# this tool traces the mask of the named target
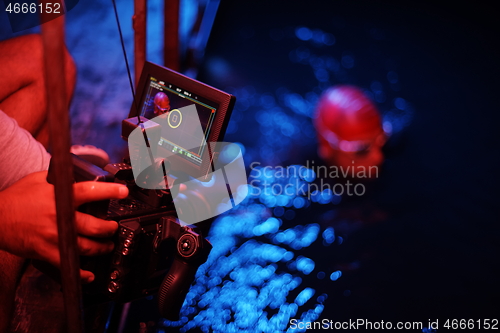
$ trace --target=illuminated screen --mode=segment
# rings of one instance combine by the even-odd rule
[[[201,165],[205,144],[208,138],[219,104],[185,90],[170,83],[159,80],[153,77],[149,77],[149,84],[146,92],[145,92],[140,115],[148,119],[152,119],[159,116],[167,118],[170,128],[162,130],[161,138],[158,144],[161,148],[174,153],[198,165]],[[178,110],[189,105],[195,105],[199,119],[189,119]],[[202,135],[198,129],[198,124],[201,124]],[[176,132],[171,132],[173,128]],[[167,136],[165,131],[169,131]]]

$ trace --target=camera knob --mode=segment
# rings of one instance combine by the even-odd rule
[[[108,291],[111,293],[116,293],[120,287],[119,283],[115,282],[116,281],[111,281],[108,286]]]
[[[189,257],[193,255],[196,251],[197,247],[197,240],[196,238],[193,234],[187,233],[181,236],[178,241],[178,246],[177,244],[179,254],[184,257]]]
[[[120,272],[118,270],[114,270],[110,275],[110,278],[111,280],[115,280],[119,279],[120,275]]]
[[[191,242],[190,244],[189,240],[185,240],[181,245],[181,249],[184,253],[185,252],[189,251],[191,247]]]

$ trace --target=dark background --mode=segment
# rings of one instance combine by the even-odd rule
[[[298,39],[287,38],[299,26],[322,30],[335,36],[336,44],[316,51],[340,58],[345,51],[353,55],[356,65],[345,75],[332,78],[330,84],[349,83],[367,89],[375,78],[388,85],[384,75],[391,69],[397,71],[400,81],[399,94],[414,106],[413,120],[403,131],[396,148],[387,150],[387,161],[381,176],[364,197],[344,201],[336,210],[336,216],[344,214],[357,227],[346,227],[347,240],[335,253],[317,253],[313,258],[332,267],[356,263],[357,269],[343,271],[344,275],[332,285],[322,317],[338,320],[365,318],[376,320],[404,320],[498,318],[500,298],[498,283],[499,261],[498,154],[499,68],[498,27],[491,7],[471,3],[447,5],[427,2],[316,1],[284,2],[270,1],[222,2],[206,55],[208,69],[202,79],[223,89],[252,85],[260,92],[273,92],[282,86],[303,95],[319,85],[310,68],[290,61],[289,51],[304,44]],[[252,146],[260,135],[257,131],[239,131],[225,138]],[[284,159],[299,163],[313,157],[310,152],[314,145],[303,146],[295,145],[293,157]],[[224,59],[230,67],[229,74],[214,79],[213,59]],[[338,219],[321,218],[323,207],[315,209],[316,217],[325,225],[339,225]],[[388,108],[386,103],[379,106],[383,112]],[[273,33],[283,37],[273,41]],[[382,211],[382,219],[373,218]],[[248,110],[244,117],[252,118]],[[303,220],[310,222],[310,215]]]

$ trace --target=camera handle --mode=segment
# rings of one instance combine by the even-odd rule
[[[172,273],[169,272],[165,277],[161,285],[158,295],[158,300],[160,313],[164,318],[175,321],[179,319],[179,313],[188,291],[191,284],[194,280],[196,272],[198,268],[197,266],[193,266],[183,260],[174,259],[171,269]]]
[[[171,320],[178,320],[180,310],[190,286],[195,279],[195,275],[200,265],[206,261],[212,247],[210,243],[200,235],[194,232],[188,227],[182,227],[177,223],[175,218],[169,217],[163,217],[163,226],[164,240],[175,240],[175,253],[173,261],[168,273],[164,278],[158,293],[158,299],[160,314],[165,318]]]

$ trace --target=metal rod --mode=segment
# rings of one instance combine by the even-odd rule
[[[70,123],[67,105],[67,96],[64,64],[65,60],[64,52],[65,48],[64,37],[64,15],[49,21],[50,17],[42,16],[42,33],[44,52],[44,61],[46,93],[47,101],[49,126],[54,172],[57,176],[54,182],[61,265],[61,278],[65,304],[67,332],[83,332],[82,303],[82,295],[79,271],[79,255],[77,247],[77,236],[75,224],[75,214],[73,200],[73,189],[72,185],[73,175],[72,161],[70,155]],[[45,5],[45,0],[39,1]]]
[[[112,0],[113,7],[118,30],[123,54],[127,71],[129,82],[130,87],[133,98],[133,102],[136,109],[137,110],[138,110],[138,106],[136,98],[134,85],[132,79],[127,55],[124,41],[120,23],[117,7],[116,2],[115,0]],[[141,123],[140,118],[138,113],[137,118],[139,123]]]
[[[171,69],[176,71],[180,71],[179,37],[179,0],[165,0],[164,5],[164,18],[165,22],[164,41],[164,62],[165,66]]]
[[[147,28],[146,24],[147,20],[147,0],[134,0],[134,14],[133,18],[134,40],[134,56],[135,78],[135,83],[137,87],[144,64],[146,60],[146,40]]]

